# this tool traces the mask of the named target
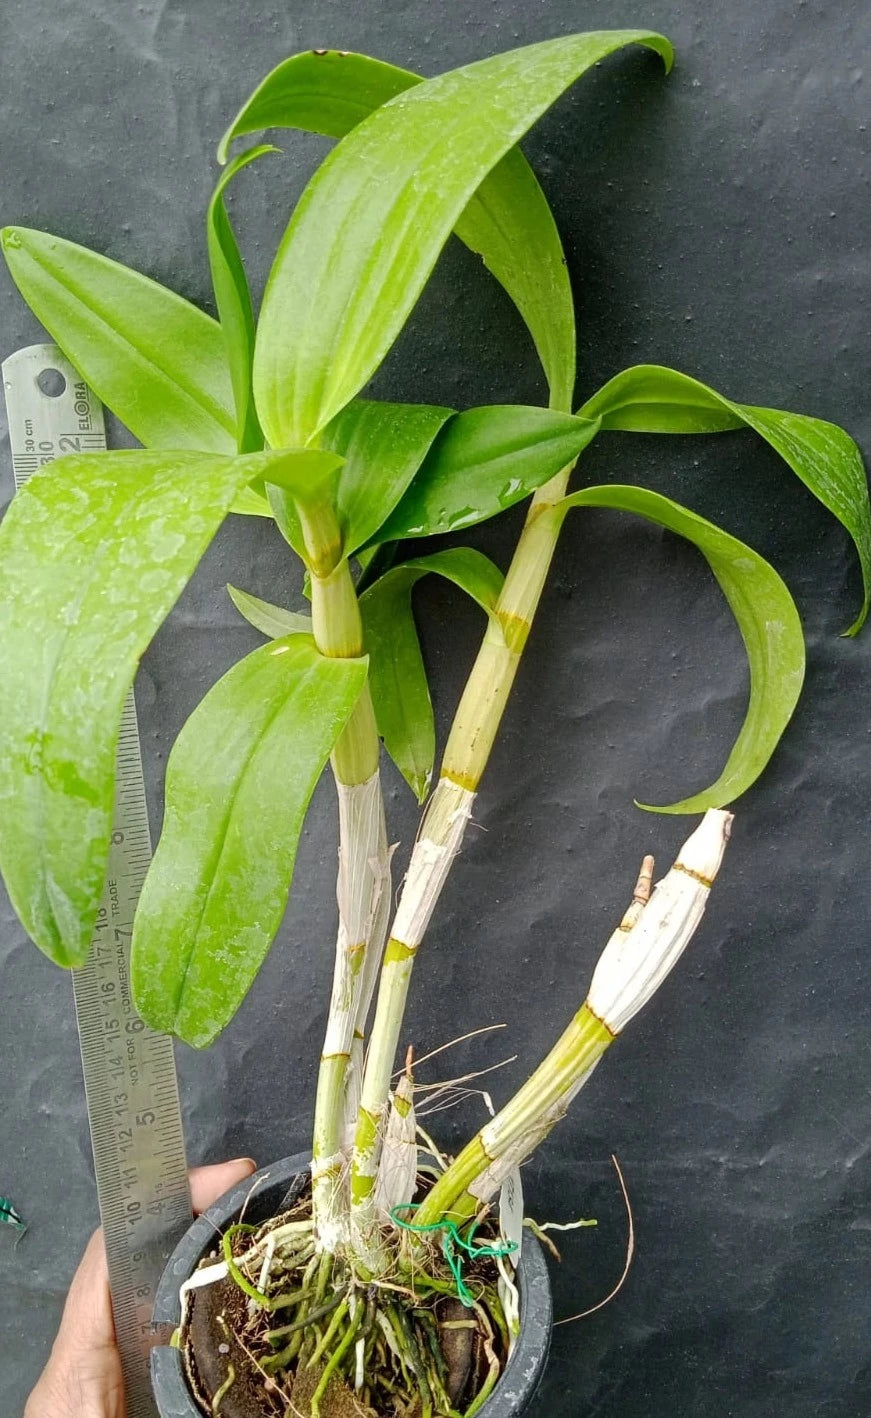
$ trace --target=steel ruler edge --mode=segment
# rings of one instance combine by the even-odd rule
[[[118,745],[115,811],[105,885],[89,959],[72,976],[101,1222],[104,1230],[116,1332],[125,1380],[128,1418],[155,1418],[150,1380],[151,1318],[155,1290],[166,1260],[191,1220],[191,1204],[172,1038],[149,1029],[136,1012],[131,998],[129,965],[133,915],[152,854],[135,703],[132,689],[124,705]],[[16,491],[43,465],[62,455],[106,450],[102,405],[58,348],[46,343],[19,349],[1,365]]]

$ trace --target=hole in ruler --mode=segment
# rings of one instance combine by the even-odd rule
[[[36,381],[41,392],[47,396],[53,398],[61,396],[67,388],[67,382],[61,371],[54,368],[49,368],[40,372]]]

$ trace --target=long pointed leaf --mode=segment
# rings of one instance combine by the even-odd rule
[[[252,594],[228,584],[227,591],[233,603],[242,616],[253,626],[264,634],[274,639],[301,633],[312,634],[312,620],[310,616],[290,611],[254,596]]]
[[[620,31],[556,39],[498,56],[421,83],[377,109],[342,140],[308,184],[284,236],[267,285],[255,348],[254,383],[258,413],[269,441],[278,446],[308,442],[348,403],[378,366],[409,315],[453,226],[486,176],[541,115],[582,72],[615,50],[631,42],[649,46],[670,62],[671,48],[663,37],[641,31]]]
[[[401,501],[372,540],[379,542],[444,533],[482,522],[528,496],[576,459],[598,431],[599,423],[541,408],[508,405],[477,408],[458,414],[443,430]]]
[[[31,309],[85,380],[139,440],[148,447],[232,453],[236,447],[233,396],[222,332],[218,323],[179,296],[138,273],[81,246],[43,232],[8,226],[0,235],[4,255],[13,279]]]
[[[494,609],[505,578],[490,560],[474,550],[458,548],[411,560],[389,570],[359,599],[366,649],[369,655],[369,680],[378,729],[386,748],[420,802],[426,797],[432,776],[435,753],[435,733],[431,701],[411,605],[412,589],[423,576],[434,572],[453,582],[469,595],[490,615]]]
[[[329,449],[295,449],[265,450],[259,454],[249,455],[249,465],[263,469],[256,485],[265,483],[283,490],[301,502],[310,502],[334,497],[336,483],[343,460],[340,456]]]
[[[489,615],[494,611],[505,578],[496,566],[479,552],[459,547],[410,560],[384,573],[360,598],[365,644],[369,657],[369,680],[379,731],[392,758],[421,803],[426,796],[432,776],[435,751],[435,737],[432,707],[411,605],[412,588],[428,573],[440,574],[466,591]],[[228,586],[232,600],[247,621],[272,638],[310,630],[310,619]]]
[[[15,497],[0,527],[0,866],[12,903],[33,940],[60,965],[80,965],[87,955],[103,882],[113,804],[115,749],[123,702],[141,655],[178,596],[257,460],[188,453],[119,452],[65,457],[35,475]]]
[[[237,241],[227,213],[224,196],[227,187],[237,173],[260,156],[278,151],[269,144],[247,150],[226,167],[215,188],[207,212],[207,244],[214,292],[224,338],[235,403],[238,447],[241,453],[263,448],[263,438],[254,404],[251,377],[254,346],[255,322],[249,286]]]
[[[768,762],[792,714],[802,688],[805,661],[803,637],[799,617],[789,591],[774,569],[755,551],[696,514],[665,497],[642,488],[616,485],[586,488],[569,496],[541,515],[563,519],[571,507],[600,507],[626,511],[640,516],[693,542],[706,558],[734,614],[746,648],[750,671],[750,698],[744,722],[721,775],[708,789],[667,807],[641,806],[662,813],[694,813],[731,803],[754,783]]]
[[[231,511],[235,514],[249,516],[257,516],[271,519],[273,515],[270,505],[264,493],[256,491],[249,487],[243,489],[234,502]]]
[[[257,480],[255,487],[257,491],[264,490],[272,514],[282,534],[300,558],[307,561],[307,553],[297,506],[301,502],[312,504],[321,501],[332,506],[335,502],[338,477],[342,458],[328,450],[316,449],[305,450],[295,449],[283,451],[266,451],[259,456],[268,464],[263,478]]]
[[[453,410],[436,406],[386,403],[358,399],[349,404],[323,432],[321,443],[343,463],[337,475],[332,498],[342,537],[343,554],[348,557],[370,538],[399,501],[422,464],[437,433],[452,416]],[[273,488],[268,491],[269,505],[283,536],[304,560],[306,555],[299,519],[292,499]]]
[[[167,767],[165,824],[137,909],[132,950],[132,984],[138,1009],[147,1022],[200,1048],[208,1045],[232,1017],[250,987],[271,944],[286,907],[298,841],[311,794],[366,679],[366,660],[328,659],[319,655],[310,636],[293,635],[259,648],[232,668],[213,688],[189,718],[173,748]]]
[[[519,149],[510,151],[486,178],[456,222],[455,233],[478,255],[513,300],[530,331],[549,384],[552,407],[570,411],[575,375],[575,337],[573,299],[560,240],[547,202],[535,176]],[[258,86],[222,139],[217,155],[223,163],[232,139],[268,128],[292,127],[340,139],[379,106],[422,81],[418,75],[364,55],[334,51],[304,52],[285,60]]]
[[[860,561],[864,590],[863,605],[856,620],[846,633],[853,636],[862,628],[871,604],[871,513],[867,478],[858,447],[843,429],[826,421],[784,411],[736,403],[689,376],[663,366],[645,365],[626,369],[601,388],[579,411],[588,418],[601,417],[603,429],[660,433],[710,433],[746,426],[753,429],[775,449],[819,501],[839,520],[854,541]]]
[[[437,406],[386,403],[356,399],[325,428],[322,438],[324,446],[341,455],[344,461],[339,477],[337,493],[337,513],[343,536],[344,553],[347,557],[372,538],[406,492],[424,462],[436,436],[453,414],[451,409]]]

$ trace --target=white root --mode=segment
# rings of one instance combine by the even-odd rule
[[[384,1312],[379,1307],[376,1313],[376,1322],[381,1330],[392,1354],[404,1365],[405,1357],[397,1339],[390,1321]]]
[[[288,1222],[272,1228],[244,1252],[235,1258],[236,1265],[243,1268],[257,1261],[261,1262],[259,1289],[263,1290],[276,1249],[283,1256],[300,1254],[311,1246],[312,1224],[310,1220]],[[179,1293],[181,1298],[189,1291],[217,1283],[227,1278],[230,1272],[225,1260],[198,1268],[181,1286]]]
[[[189,1292],[218,1282],[227,1278],[229,1274],[229,1269],[225,1261],[197,1269],[181,1286],[179,1292],[180,1301]]]
[[[512,1271],[505,1258],[500,1255],[496,1261],[499,1278],[498,1283],[498,1292],[509,1334],[509,1344],[508,1357],[510,1358],[520,1331],[520,1296]]]
[[[267,1236],[266,1247],[256,1287],[262,1294],[265,1290],[276,1248],[276,1239],[275,1232],[271,1231]],[[251,1296],[248,1301],[248,1315],[253,1315],[259,1307],[258,1302]]]

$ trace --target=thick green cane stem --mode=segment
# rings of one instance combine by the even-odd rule
[[[341,560],[323,576],[311,574],[313,632],[317,646],[323,655],[333,658],[356,658],[364,653],[362,624],[356,595],[347,560]],[[371,697],[367,685],[336,745],[331,759],[337,781],[349,785],[365,782],[378,770],[380,749]]]
[[[352,1234],[357,1255],[370,1267],[378,1261],[373,1239],[377,1223],[373,1201],[380,1140],[379,1130],[384,1117],[415,955],[464,834],[480,778],[487,763],[549,569],[560,529],[554,518],[540,515],[564,495],[571,469],[566,469],[536,493],[496,608],[457,711],[446,749],[441,777],[425,813],[383,963],[367,1063],[352,1164],[351,1193]]]
[[[560,531],[553,518],[540,515],[564,495],[570,474],[568,468],[536,492],[494,613],[457,710],[445,750],[441,775],[476,791],[488,760],[550,567]]]
[[[458,1222],[471,1219],[490,1194],[501,1184],[502,1172],[518,1165],[540,1143],[563,1114],[565,1107],[616,1037],[584,1003],[550,1053],[504,1108],[477,1134],[433,1187],[415,1216],[416,1225],[432,1224],[446,1217]]]
[[[370,693],[367,684],[334,750],[331,760],[340,800],[340,919],[330,1011],[318,1077],[313,1142],[313,1209],[319,1240],[329,1251],[337,1248],[346,1229],[342,1221],[346,1206],[343,1184],[344,1106],[357,1012],[357,983],[371,942],[360,923],[374,920],[371,898],[379,884],[368,867],[368,859],[387,852],[383,804],[377,780],[380,747]],[[335,559],[341,550],[338,528],[330,507],[299,509],[311,572],[313,633],[321,654],[336,658],[355,657],[363,653],[363,635],[358,603],[346,559]],[[356,860],[355,853],[366,858],[362,871],[348,868]],[[356,797],[367,805],[363,815],[352,806]],[[352,824],[358,835],[352,839]]]

